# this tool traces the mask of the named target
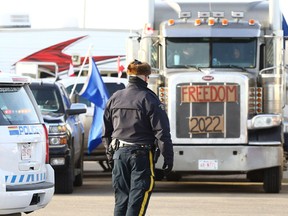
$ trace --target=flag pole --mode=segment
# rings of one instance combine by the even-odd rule
[[[76,79],[74,85],[70,94],[69,97],[71,99],[75,91],[76,87],[78,83],[79,78],[81,75],[85,64],[87,60],[88,56],[92,55],[91,54],[90,51],[91,53],[91,48],[94,46],[90,45],[88,49],[83,62],[81,66],[80,70]]]

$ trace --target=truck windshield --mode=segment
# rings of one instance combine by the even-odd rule
[[[256,51],[257,49],[256,38],[167,38],[166,43],[166,68],[189,68],[191,67],[204,68],[210,67],[211,68],[256,68]]]

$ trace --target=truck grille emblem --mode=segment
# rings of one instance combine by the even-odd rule
[[[211,81],[215,78],[214,77],[210,75],[205,75],[207,76],[203,76],[202,79],[206,81]]]

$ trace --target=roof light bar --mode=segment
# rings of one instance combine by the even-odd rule
[[[217,18],[224,18],[224,12],[212,12],[212,17]]]
[[[210,12],[198,12],[198,18],[209,18],[210,16]]]
[[[232,10],[231,15],[233,18],[238,18],[239,19],[244,17],[244,12],[241,12],[237,11],[239,12],[233,11]]]
[[[190,18],[191,16],[191,12],[181,12],[180,11],[179,16],[180,19],[185,18]]]

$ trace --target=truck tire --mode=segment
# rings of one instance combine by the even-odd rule
[[[163,170],[159,169],[155,169],[154,173],[155,175],[155,181],[159,181],[163,180],[165,175],[164,174]]]
[[[252,171],[249,171],[247,174],[247,179],[251,182],[263,182],[264,180],[264,170],[256,170]]]
[[[280,166],[275,167],[269,168],[264,171],[264,175],[263,186],[265,192],[268,193],[279,193],[281,189],[282,183],[282,167]]]
[[[55,193],[67,194],[71,194],[73,191],[74,173],[74,163],[72,159],[73,158],[70,158],[69,165],[66,170],[62,170],[60,171],[55,173]]]
[[[79,170],[79,172],[75,177],[74,186],[77,186],[78,187],[83,185],[83,169],[84,171],[83,166],[83,154],[81,154],[81,155],[78,162],[77,163],[77,168],[75,169]]]
[[[76,169],[77,173],[74,174],[76,174],[74,182],[74,186],[78,187],[83,185],[84,168],[84,134],[82,134],[82,138],[81,149],[80,157],[77,162]]]
[[[167,175],[166,176],[166,180],[169,181],[179,181],[182,177],[183,176],[179,173],[173,171],[171,172]]]

